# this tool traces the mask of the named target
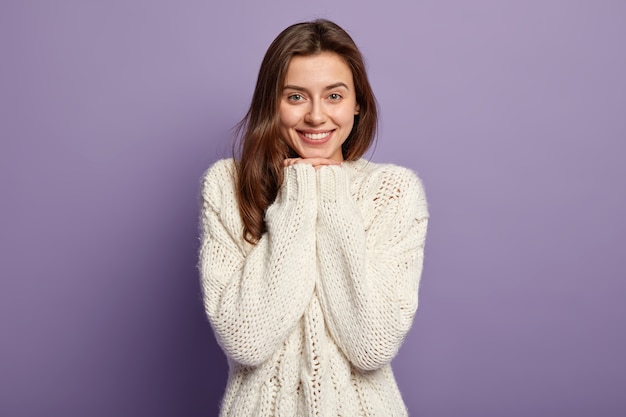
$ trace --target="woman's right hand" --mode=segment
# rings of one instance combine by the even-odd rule
[[[297,157],[299,158],[288,158],[283,161],[283,164],[285,167],[297,164],[308,164],[313,166],[316,170],[323,166],[337,165],[341,165],[342,162],[320,157],[308,158],[303,158]]]

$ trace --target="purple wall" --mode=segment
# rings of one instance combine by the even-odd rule
[[[289,23],[321,16],[335,20],[352,33],[368,59],[372,82],[382,107],[382,132],[373,160],[395,162],[417,169],[426,183],[432,213],[420,307],[414,328],[393,365],[412,417],[626,416],[626,264],[626,24],[625,1],[385,1],[365,7],[363,1],[257,2],[132,0],[104,2],[2,0],[0,12],[0,416],[214,416],[225,384],[226,364],[203,315],[196,269],[198,179],[205,168],[230,152],[232,127],[246,111],[262,55],[274,36]]]

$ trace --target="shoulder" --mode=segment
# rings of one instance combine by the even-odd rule
[[[212,164],[204,173],[202,177],[203,184],[222,180],[226,178],[233,178],[235,173],[236,166],[236,162],[232,158],[228,158],[219,160]]]
[[[420,177],[411,169],[393,164],[385,163],[375,163],[362,159],[351,163],[351,168],[355,171],[353,176],[356,181],[361,182],[362,191],[370,198],[385,206],[392,204],[398,206],[405,206],[405,208],[415,212],[420,217],[428,217],[428,210],[426,196],[423,183]]]
[[[235,200],[236,163],[234,159],[230,158],[217,161],[206,170],[202,176],[201,181],[201,197],[204,203],[211,205],[215,209],[221,207],[225,200]]]

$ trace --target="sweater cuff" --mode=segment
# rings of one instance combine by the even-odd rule
[[[304,200],[314,198],[316,191],[316,183],[315,170],[310,164],[295,164],[284,168],[284,181],[280,191],[284,201],[291,201]]]
[[[350,197],[350,191],[349,176],[346,170],[339,166],[322,166],[317,172],[319,184],[318,197],[320,202],[329,202],[333,203]]]

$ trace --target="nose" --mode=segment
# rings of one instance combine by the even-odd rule
[[[323,104],[316,100],[312,100],[309,110],[305,116],[305,122],[306,122],[312,125],[319,125],[325,123],[327,116]]]

